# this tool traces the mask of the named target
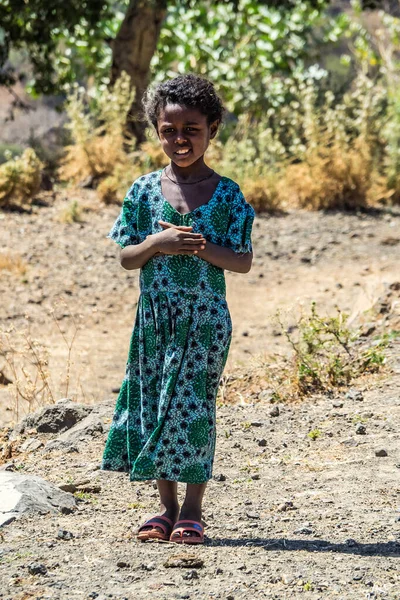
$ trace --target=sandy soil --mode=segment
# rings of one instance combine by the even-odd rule
[[[118,262],[118,247],[105,237],[119,210],[117,206],[107,207],[99,205],[95,192],[88,190],[58,193],[49,207],[35,207],[34,214],[0,213],[0,231],[3,253],[20,258],[26,265],[26,274],[0,269],[0,326],[6,327],[13,323],[19,329],[29,326],[34,337],[49,348],[54,397],[65,397],[68,349],[49,312],[61,297],[68,305],[56,310],[60,325],[70,340],[73,332],[70,313],[80,327],[73,347],[69,397],[89,403],[103,401],[121,384],[138,294],[138,273],[123,271]],[[287,350],[274,315],[279,308],[286,324],[295,324],[301,307],[307,310],[314,299],[322,312],[333,313],[335,305],[355,317],[374,303],[387,284],[399,279],[398,267],[400,256],[399,213],[366,214],[354,215],[294,212],[281,217],[258,217],[254,229],[254,268],[246,275],[227,273],[228,301],[235,331],[226,371],[246,365],[248,360],[261,354]],[[83,222],[69,225],[59,221],[60,215],[74,198],[84,207]],[[13,406],[6,386],[0,386],[0,423],[10,422],[14,415],[8,408]],[[20,416],[28,408],[20,405]]]
[[[184,549],[174,544],[140,544],[134,537],[135,527],[157,510],[157,493],[152,482],[132,484],[125,474],[98,471],[115,399],[112,388],[120,386],[138,292],[136,274],[123,271],[116,260],[117,250],[105,236],[119,209],[108,207],[85,212],[83,224],[65,225],[56,220],[67,200],[60,196],[51,207],[39,207],[36,214],[2,213],[0,223],[5,249],[28,262],[25,276],[3,270],[0,274],[0,323],[22,327],[28,314],[33,333],[51,348],[51,370],[61,391],[66,347],[47,312],[57,297],[64,297],[79,322],[71,384],[75,398],[91,403],[105,402],[104,432],[81,437],[75,452],[47,451],[43,445],[33,452],[19,453],[18,445],[32,436],[45,444],[51,435],[28,432],[16,444],[8,466],[18,472],[40,475],[57,484],[87,480],[100,486],[99,492],[82,495],[76,511],[69,515],[26,516],[1,530],[0,596],[3,600],[106,598],[135,600],[188,598],[255,599],[400,599],[400,529],[399,512],[400,368],[398,343],[391,345],[388,368],[381,374],[353,385],[363,396],[342,393],[308,398],[297,404],[279,403],[279,416],[272,416],[270,403],[219,406],[218,437],[215,467],[205,500],[206,546]],[[273,316],[280,307],[288,324],[295,324],[298,310],[316,300],[322,311],[332,311],[336,305],[355,317],[373,304],[388,284],[399,280],[398,266],[400,257],[399,214],[326,215],[297,212],[280,217],[258,217],[254,231],[255,265],[248,275],[227,274],[228,296],[235,332],[227,371],[245,367],[256,355],[287,349]],[[166,560],[182,554],[201,561],[195,568],[165,567]],[[0,395],[4,421],[11,419],[6,385]],[[30,575],[28,568],[33,562],[45,565],[46,575]],[[93,192],[79,192],[80,201],[97,207]],[[60,527],[74,534],[68,541],[57,537]],[[355,433],[359,422],[365,424],[365,435]],[[59,322],[68,330],[68,310]],[[308,434],[316,429],[321,434],[313,441]],[[79,369],[81,388],[75,389]],[[384,448],[388,456],[375,455]]]

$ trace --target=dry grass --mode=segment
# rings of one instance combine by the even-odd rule
[[[94,100],[89,98],[83,90],[77,88],[69,98],[65,107],[70,121],[67,126],[70,130],[74,142],[72,146],[68,147],[65,158],[59,170],[60,178],[67,181],[78,182],[90,176],[99,181],[113,174],[117,166],[129,171],[130,165],[129,155],[125,150],[127,141],[124,135],[125,117],[134,99],[134,90],[130,89],[130,77],[124,72],[112,90],[102,90]]]
[[[68,224],[77,223],[82,222],[82,208],[77,200],[75,199],[70,201],[69,205],[61,211],[59,218],[60,222]]]
[[[219,401],[227,403],[271,402],[296,402],[308,395],[336,393],[344,390],[355,381],[367,381],[377,373],[386,368],[388,348],[400,335],[396,318],[396,300],[398,293],[397,284],[392,284],[387,297],[392,299],[393,310],[387,316],[386,323],[380,325],[374,338],[364,335],[361,327],[355,325],[349,326],[346,315],[338,311],[334,316],[320,316],[313,305],[308,313],[304,312],[296,319],[295,335],[289,332],[277,314],[277,320],[288,342],[288,352],[280,354],[253,356],[247,365],[223,376],[219,391]],[[381,298],[377,302],[375,307],[368,312],[368,323],[381,320],[380,303],[386,300]],[[364,316],[360,315],[361,323]]]
[[[78,330],[77,322],[65,302],[61,298],[51,311],[51,316],[54,320],[55,324],[65,343],[67,351],[64,378],[55,384],[52,378],[49,367],[50,350],[43,342],[33,337],[31,333],[29,320],[26,327],[17,331],[13,325],[6,329],[0,329],[0,357],[2,361],[0,372],[7,382],[7,389],[11,395],[13,416],[16,423],[22,416],[33,411],[42,406],[55,403],[57,397],[68,397],[71,380],[72,356],[73,348]],[[68,336],[61,327],[57,314],[59,310],[68,315],[70,323],[70,332]]]
[[[14,272],[20,275],[24,275],[27,270],[27,263],[23,260],[21,256],[11,252],[0,252],[0,271],[7,271]]]
[[[250,179],[246,179],[243,181],[242,190],[246,199],[254,208],[258,212],[268,212],[272,213],[276,212],[284,207],[286,203],[282,195],[279,184],[279,177],[272,173],[268,176],[264,176],[254,180]]]
[[[27,148],[20,157],[10,159],[5,163],[0,166],[0,208],[28,208],[31,204],[34,197],[40,190],[42,165],[33,149]]]
[[[302,163],[290,165],[287,169],[284,178],[289,201],[292,206],[315,210],[352,210],[364,208],[371,204],[371,191],[375,176],[372,162],[367,148],[356,142],[353,147],[344,149],[337,145],[327,148],[321,148]]]

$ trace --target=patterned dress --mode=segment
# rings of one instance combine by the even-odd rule
[[[157,254],[144,265],[140,273],[140,293],[135,324],[131,338],[125,376],[116,403],[113,419],[103,454],[101,469],[129,472],[131,481],[161,479],[190,483],[202,483],[211,478],[216,436],[215,402],[221,375],[226,362],[232,333],[232,324],[226,300],[224,271],[195,255],[171,255]],[[128,191],[120,213],[108,236],[122,247],[143,242],[148,235],[163,230],[158,221],[163,220],[178,225],[193,226],[193,232],[201,232],[206,240],[241,253],[251,252],[251,231],[255,210],[246,202],[238,184],[226,177],[222,177],[212,197],[207,203],[188,213],[180,214],[161,193],[161,169],[137,179]]]

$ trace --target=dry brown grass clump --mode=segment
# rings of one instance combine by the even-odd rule
[[[64,180],[76,183],[90,176],[98,181],[114,174],[116,167],[129,171],[131,167],[129,155],[125,150],[127,143],[125,135],[125,125],[126,115],[133,101],[135,92],[131,89],[129,76],[124,72],[112,90],[102,90],[96,99],[89,99],[84,90],[76,89],[67,101],[66,110],[69,117],[69,127],[74,143],[67,150],[63,163],[59,170],[59,176]]]
[[[21,275],[25,274],[27,269],[27,265],[25,261],[19,255],[9,252],[0,252],[0,271],[8,271],[15,272]]]
[[[72,199],[66,208],[63,209],[61,213],[59,218],[60,222],[70,224],[77,222],[77,223],[82,222],[82,208],[77,199]]]
[[[287,169],[284,178],[289,200],[292,205],[313,210],[353,210],[367,207],[370,203],[370,192],[374,176],[374,171],[371,160],[366,149],[357,144],[352,148],[344,149],[337,145],[324,149],[320,148],[318,153],[312,155],[302,163],[290,165]]]
[[[268,212],[272,213],[276,212],[282,208],[285,202],[281,195],[278,183],[277,178],[273,173],[269,176],[265,176],[254,180],[246,178],[243,182],[242,189],[246,199],[254,208],[258,212]]]
[[[24,328],[17,329],[12,325],[7,328],[0,328],[0,375],[11,397],[13,414],[16,422],[23,416],[42,406],[55,403],[57,397],[74,397],[71,393],[71,382],[80,387],[79,379],[72,382],[72,368],[73,364],[72,359],[73,347],[78,331],[78,324],[65,302],[61,298],[51,310],[51,315],[59,332],[63,339],[66,347],[65,368],[64,377],[58,377],[55,384],[50,369],[50,348],[42,341],[32,336],[29,320]],[[68,317],[68,333],[61,328],[60,321]]]
[[[20,157],[13,158],[0,166],[0,208],[26,208],[30,206],[35,195],[39,192],[41,184],[41,175],[42,165],[33,149],[27,148]]]

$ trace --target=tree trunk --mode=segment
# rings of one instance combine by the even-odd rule
[[[162,24],[167,12],[167,0],[131,0],[120,29],[115,39],[112,43],[113,58],[111,71],[110,86],[112,86],[124,70],[130,76],[132,85],[136,90],[136,96],[127,116],[127,130],[137,139],[137,145],[145,141],[145,129],[146,125],[141,105],[141,99],[150,79],[150,63],[156,49]]]

